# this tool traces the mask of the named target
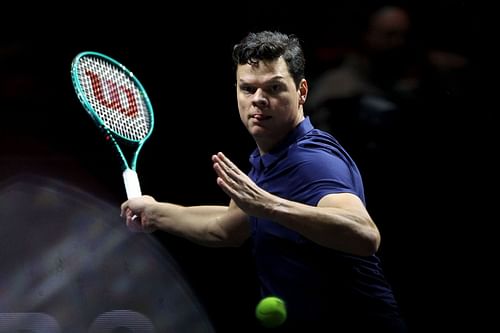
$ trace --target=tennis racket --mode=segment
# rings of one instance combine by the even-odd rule
[[[127,198],[137,197],[142,195],[136,168],[137,160],[142,146],[152,133],[154,122],[153,109],[145,90],[137,78],[125,66],[113,59],[100,53],[87,51],[78,54],[73,60],[71,66],[71,75],[73,85],[80,102],[96,124],[102,131],[107,141],[109,141],[115,149],[121,163],[123,177]],[[131,152],[126,157],[125,151]]]

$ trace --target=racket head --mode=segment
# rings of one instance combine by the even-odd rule
[[[81,103],[97,125],[108,133],[110,132],[116,137],[126,142],[141,145],[151,135],[154,125],[154,118],[153,109],[149,98],[143,86],[131,71],[119,62],[110,57],[98,52],[86,51],[78,54],[73,60],[71,66],[71,78],[76,93]]]

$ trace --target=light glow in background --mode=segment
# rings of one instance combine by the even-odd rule
[[[22,175],[13,177],[0,184],[0,332],[13,332],[19,330],[30,330],[35,333],[46,332],[135,332],[214,332],[204,311],[182,276],[174,260],[151,235],[130,232],[119,215],[119,208],[71,186],[48,178]]]

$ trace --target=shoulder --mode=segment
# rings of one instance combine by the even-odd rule
[[[297,141],[295,149],[296,148],[297,152],[306,155],[312,154],[314,155],[336,157],[346,154],[344,149],[337,140],[337,139],[327,132],[317,129],[313,129]]]
[[[315,173],[327,172],[339,175],[357,173],[357,168],[356,164],[349,154],[335,138],[327,132],[317,129],[313,129],[307,133],[291,147],[287,157],[293,165],[300,165],[309,169]]]

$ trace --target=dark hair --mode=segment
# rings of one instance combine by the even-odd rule
[[[282,56],[286,63],[290,74],[297,87],[300,82],[305,76],[305,60],[303,51],[298,38],[294,35],[287,35],[279,32],[265,31],[256,33],[250,33],[237,44],[234,46],[232,56],[235,66],[246,64],[253,64],[263,60],[275,60]]]

